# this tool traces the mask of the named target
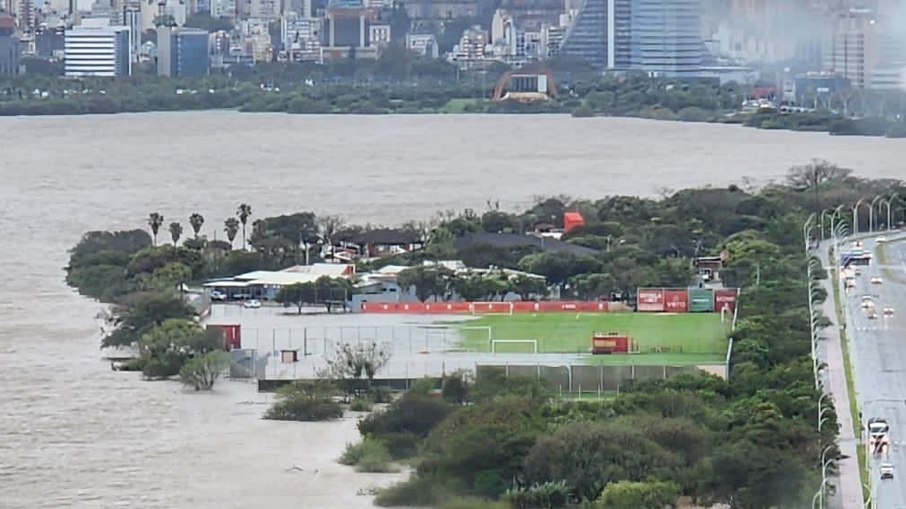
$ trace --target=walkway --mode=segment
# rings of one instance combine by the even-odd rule
[[[839,509],[863,509],[862,491],[857,452],[858,442],[853,429],[852,415],[850,409],[850,397],[855,398],[856,394],[850,395],[846,381],[843,348],[837,316],[832,285],[837,276],[829,271],[829,277],[821,282],[828,295],[822,306],[822,311],[832,325],[822,331],[822,338],[817,353],[819,361],[827,364],[824,377],[824,388],[829,391],[836,410],[839,427],[838,443],[841,453],[845,458],[838,462],[839,477],[834,481],[837,487],[836,495],[829,500],[828,507]],[[822,243],[817,254],[825,268],[830,268],[831,264],[827,253],[828,243]]]

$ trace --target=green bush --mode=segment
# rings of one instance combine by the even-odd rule
[[[527,488],[518,488],[507,490],[503,497],[510,505],[511,509],[548,509],[564,507],[568,501],[569,493],[569,489],[567,483],[563,480],[555,482],[548,482],[540,484],[535,484]]]
[[[506,502],[500,501],[495,501],[479,498],[460,498],[459,497],[443,502],[440,508],[443,509],[509,509],[510,507]]]
[[[350,404],[348,408],[352,411],[361,412],[370,412],[373,408],[373,404],[371,400],[365,397],[355,398]]]
[[[336,419],[343,416],[343,407],[332,398],[332,388],[321,384],[305,384],[297,383],[282,387],[278,390],[279,400],[264,415],[264,419],[303,421],[320,421]]]
[[[403,506],[437,506],[443,500],[449,500],[455,498],[454,494],[463,492],[464,487],[458,480],[450,478],[438,478],[413,474],[408,480],[394,485],[380,491],[374,500],[375,505],[386,507]]]
[[[358,429],[363,436],[372,436],[384,440],[394,457],[401,458],[405,454],[414,454],[417,440],[428,435],[432,429],[448,415],[452,407],[441,400],[427,395],[412,393],[408,393],[394,402],[385,411],[373,413],[359,422]]]
[[[366,395],[374,404],[380,404],[391,403],[393,400],[393,392],[387,387],[379,386],[375,387],[373,386],[367,391]]]
[[[393,459],[385,446],[381,442],[371,438],[366,438],[358,444],[347,444],[343,454],[338,461],[339,463],[350,466],[355,466],[357,471],[371,473],[385,473],[398,471],[398,468],[392,463]]]

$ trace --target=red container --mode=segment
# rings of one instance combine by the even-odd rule
[[[738,289],[721,289],[715,290],[714,299],[714,311],[719,312],[725,308],[731,313],[735,311],[738,297]]]
[[[613,333],[595,333],[592,339],[592,354],[599,354],[628,353],[629,349],[629,338],[627,334]]]
[[[235,324],[230,324],[228,325],[209,325],[207,326],[221,330],[226,346],[230,349],[241,349],[241,325]]]
[[[638,289],[637,294],[637,310],[641,312],[664,312],[665,308],[665,295],[663,289]]]
[[[685,313],[689,311],[689,295],[686,289],[680,290],[664,290],[664,308],[666,312],[677,313]]]

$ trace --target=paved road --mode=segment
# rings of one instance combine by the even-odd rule
[[[906,242],[890,242],[883,248],[887,255],[887,265],[880,263],[876,242],[872,239],[864,241],[863,247],[874,255],[871,266],[861,268],[862,275],[856,278],[856,288],[847,290],[844,302],[858,402],[862,413],[862,426],[870,417],[883,417],[889,422],[892,446],[888,458],[870,458],[874,509],[906,508]],[[897,467],[895,479],[881,482],[878,466],[884,461],[889,461]],[[863,295],[872,295],[878,314],[877,319],[870,319],[868,312],[860,306]],[[894,307],[894,316],[883,316],[883,307]],[[883,284],[871,284],[871,277],[882,277]]]

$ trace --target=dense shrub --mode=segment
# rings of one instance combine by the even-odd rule
[[[395,457],[404,457],[415,452],[411,439],[423,438],[428,435],[435,426],[445,418],[452,408],[441,400],[424,394],[409,393],[390,404],[388,408],[381,412],[375,412],[359,422],[358,429],[363,436],[373,436],[381,439],[388,438],[388,446]],[[406,447],[399,447],[401,443],[405,443]]]
[[[374,439],[366,438],[358,444],[347,444],[343,454],[338,461],[339,463],[350,466],[355,466],[358,472],[379,473],[394,472],[398,470],[392,462],[393,461],[386,447],[380,442]]]
[[[567,504],[569,496],[569,487],[565,481],[559,481],[539,484],[534,484],[525,488],[514,488],[506,491],[503,497],[510,505],[511,509],[548,509],[564,507]]]
[[[355,399],[350,403],[349,408],[351,411],[360,412],[370,412],[373,408],[373,404],[371,400],[366,397],[360,397]]]
[[[333,399],[331,388],[314,384],[302,384],[298,383],[285,386],[278,390],[279,401],[272,406],[264,415],[264,419],[304,421],[320,421],[336,419],[342,417],[343,413],[342,406]]]

